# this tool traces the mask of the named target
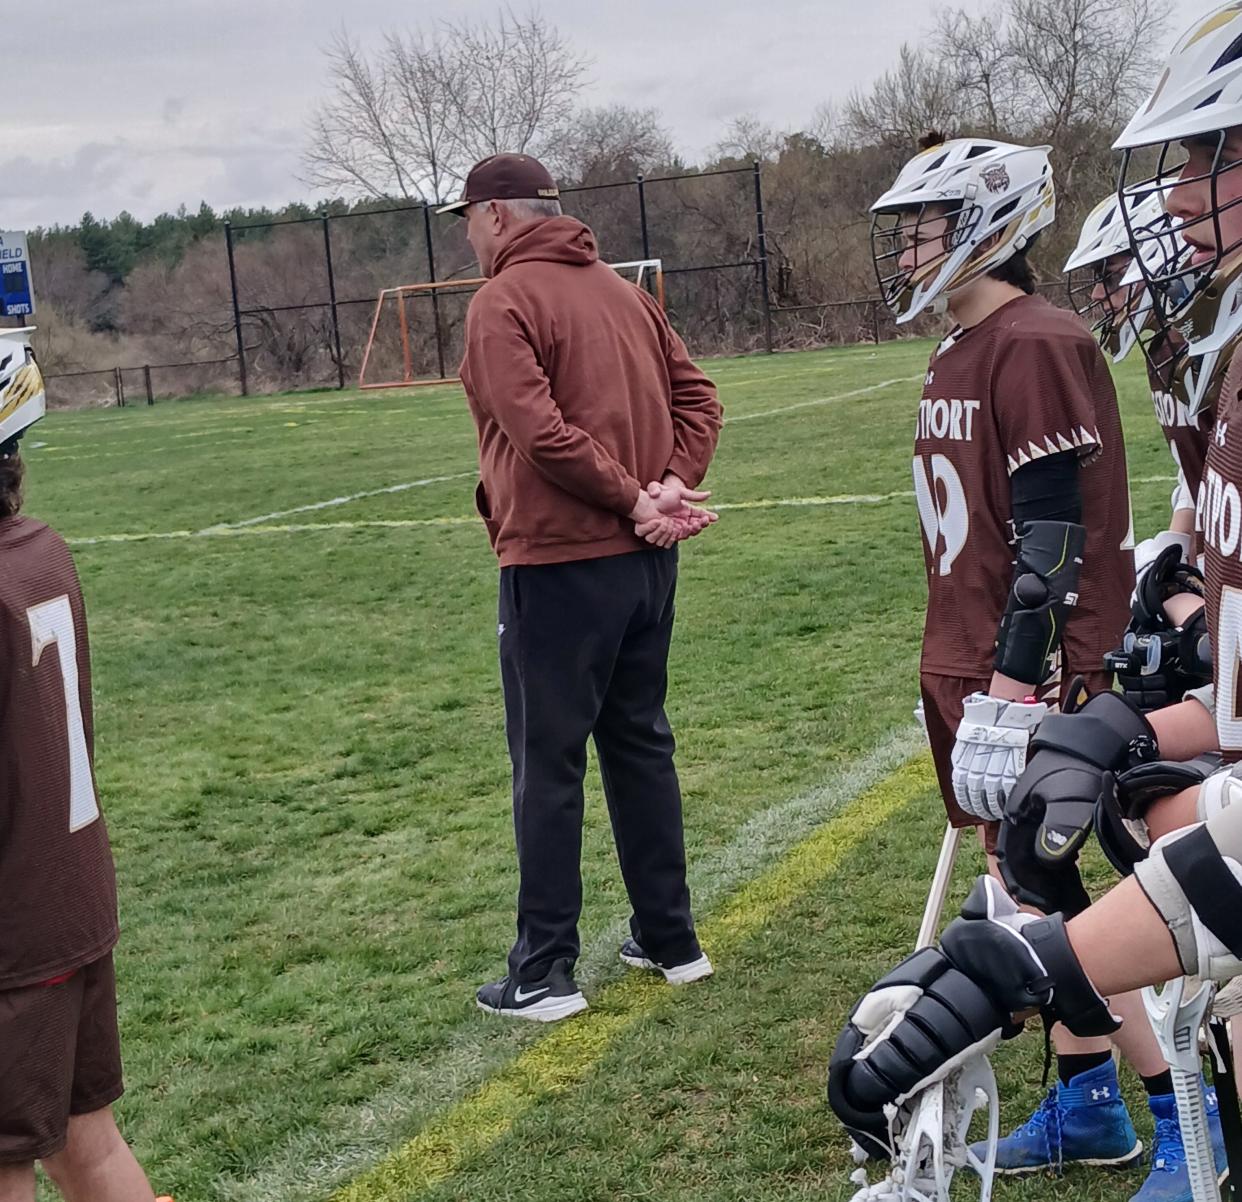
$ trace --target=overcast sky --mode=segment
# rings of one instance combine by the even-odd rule
[[[219,210],[234,205],[276,205],[313,194],[297,177],[307,118],[324,92],[322,46],[340,23],[366,44],[385,31],[451,17],[493,15],[497,0],[125,0],[41,0],[6,19],[6,100],[0,120],[0,229],[75,222],[86,209],[107,218],[124,209],[144,218],[205,199]],[[798,127],[822,101],[838,98],[888,68],[902,39],[915,40],[933,5],[918,0],[542,0],[541,9],[593,62],[586,102],[657,106],[690,161],[702,155],[733,117],[750,112],[780,127]],[[1219,0],[1176,0],[1176,32]],[[986,0],[958,0],[978,12]]]

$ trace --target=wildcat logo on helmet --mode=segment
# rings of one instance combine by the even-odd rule
[[[1004,192],[1010,185],[1010,175],[1003,164],[985,169],[982,173],[981,178],[988,191],[992,193]]]

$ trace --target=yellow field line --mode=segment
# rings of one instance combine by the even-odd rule
[[[629,975],[602,991],[585,1017],[568,1020],[523,1053],[493,1079],[442,1115],[373,1169],[332,1195],[332,1202],[404,1202],[442,1183],[473,1157],[484,1153],[507,1135],[517,1121],[540,1100],[580,1084],[628,1029],[669,1002],[673,995],[665,983],[646,973]],[[722,912],[700,924],[699,933],[718,970],[727,975],[730,959],[780,911],[832,875],[849,853],[911,801],[926,792],[935,784],[930,758],[925,752],[862,794],[770,870],[736,892]]]

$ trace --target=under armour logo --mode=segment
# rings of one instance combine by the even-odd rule
[[[931,386],[934,381],[934,370],[929,370],[926,375],[925,380],[925,386]]]
[[[1091,1089],[1091,1096],[1093,1101],[1106,1100],[1111,1098],[1111,1087],[1104,1087],[1100,1089]]]
[[[504,635],[506,628],[506,626],[503,622],[498,624],[497,635],[498,638]]]
[[[1063,847],[1068,841],[1068,837],[1055,829],[1049,829],[1046,833],[1047,841],[1056,847]]]
[[[1225,447],[1227,432],[1228,423],[1224,421],[1218,421],[1215,426],[1214,433],[1214,439],[1218,447]]]

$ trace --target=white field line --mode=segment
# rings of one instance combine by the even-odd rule
[[[223,529],[235,529],[266,524],[283,517],[333,508],[382,495],[391,495],[435,484],[478,476],[477,470],[468,470],[450,474],[431,477],[336,497],[326,500],[302,505],[233,522],[220,523],[197,532],[204,534]]]
[[[924,372],[917,375],[891,379],[836,395],[812,399],[758,412],[724,417],[726,425],[772,417],[808,408],[837,403],[886,389],[896,385],[913,383],[924,379]]]
[[[412,519],[380,519],[346,520],[331,522],[275,524],[262,518],[192,530],[188,529],[158,532],[130,532],[66,538],[70,546],[87,546],[212,538],[219,538],[377,529],[395,530],[446,527],[474,527],[481,521],[475,514]],[[901,490],[882,494],[846,494],[827,496],[773,498],[721,503],[712,507],[719,511],[752,511],[783,508],[805,508],[876,505],[913,497],[913,490]],[[1171,475],[1136,478],[1132,483],[1169,483],[1177,478]],[[342,498],[284,512],[290,514],[358,498]],[[406,486],[391,486],[378,492],[398,491]],[[436,479],[455,479],[451,476]]]
[[[540,1035],[520,1028],[527,1025],[475,1022],[472,993],[478,982],[461,981],[463,1022],[439,1055],[422,1063],[402,1065],[392,1083],[368,1103],[323,1114],[319,1127],[294,1136],[250,1179],[219,1179],[215,1184],[220,1202],[252,1202],[256,1199],[279,1199],[283,1202],[320,1202],[333,1189],[380,1161],[398,1141],[468,1094]],[[830,773],[823,784],[799,796],[777,801],[744,824],[728,846],[703,856],[690,855],[689,879],[697,913],[706,914],[781,858],[841,808],[892,773],[926,746],[921,729],[912,727],[896,730],[865,756]],[[584,934],[584,953],[574,975],[588,993],[621,974],[616,950],[628,931],[628,920],[620,919]],[[497,947],[498,965],[506,949]]]

